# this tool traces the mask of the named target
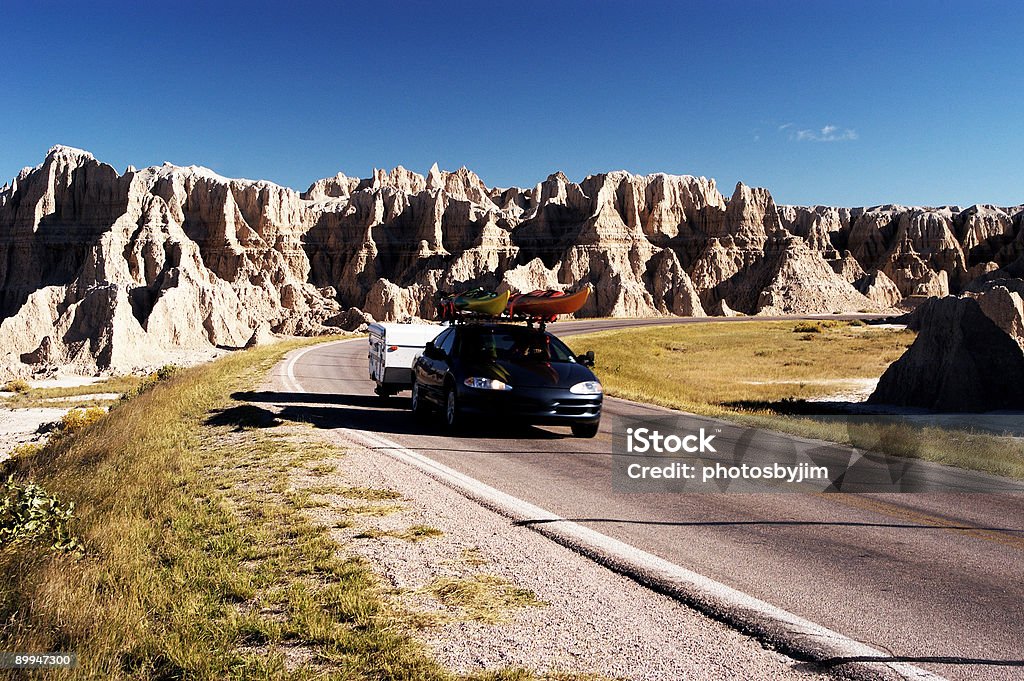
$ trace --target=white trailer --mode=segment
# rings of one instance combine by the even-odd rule
[[[427,342],[434,340],[446,327],[441,325],[426,324],[375,323],[368,325],[369,339],[369,376],[376,384],[375,392],[384,398],[406,389],[412,389],[412,366],[417,355],[421,353]]]

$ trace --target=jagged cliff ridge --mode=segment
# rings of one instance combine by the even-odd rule
[[[415,173],[400,168],[361,180],[340,175],[315,182],[304,194],[263,181],[230,180],[203,168],[166,165],[120,173],[81,150],[54,146],[39,167],[27,169],[0,191],[0,347],[6,372],[23,372],[67,364],[80,370],[125,369],[159,362],[170,350],[242,347],[271,332],[317,334],[361,321],[361,310],[377,319],[431,315],[434,292],[474,285],[525,289],[595,284],[595,293],[581,315],[628,315],[820,312],[886,309],[909,297],[955,293],[975,281],[1020,271],[1023,250],[1020,208],[975,207],[926,209],[885,206],[867,209],[776,206],[768,191],[739,185],[727,201],[707,178],[663,175],[636,176],[621,172],[590,176],[577,185],[558,172],[531,189],[490,189],[471,171]]]

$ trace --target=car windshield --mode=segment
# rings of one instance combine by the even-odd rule
[[[469,329],[462,342],[461,350],[465,355],[476,358],[506,361],[529,362],[576,362],[575,358],[569,347],[553,336],[540,330],[525,328],[478,327]]]

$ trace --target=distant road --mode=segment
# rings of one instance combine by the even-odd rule
[[[305,352],[292,368],[294,382],[309,394],[291,394],[283,390],[250,397],[284,405],[286,415],[329,428],[346,428],[376,433],[493,487],[856,639],[952,679],[1024,679],[1024,496],[935,493],[910,495],[770,494],[753,495],[665,494],[620,494],[611,490],[609,418],[595,440],[573,439],[563,429],[532,428],[485,438],[480,432],[453,436],[434,426],[417,424],[408,411],[408,398],[377,399],[367,375],[366,344],[360,341],[319,346]],[[588,320],[555,323],[549,328],[563,336],[614,328],[680,323],[741,321],[745,318]],[[663,414],[661,409],[609,397],[605,416]],[[825,315],[825,320],[855,317]]]
[[[549,324],[548,329],[560,336],[565,336],[623,328],[632,328],[652,326],[681,325],[722,322],[760,322],[810,320],[810,319],[847,321],[858,320],[881,320],[893,317],[893,315],[872,314],[851,314],[792,316],[768,316],[702,317],[627,318],[585,319],[563,321]]]

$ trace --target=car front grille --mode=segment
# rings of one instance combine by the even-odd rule
[[[597,398],[590,397],[586,398],[580,398],[562,399],[556,400],[551,403],[554,413],[567,416],[583,416],[596,414],[600,410],[601,400]]]

